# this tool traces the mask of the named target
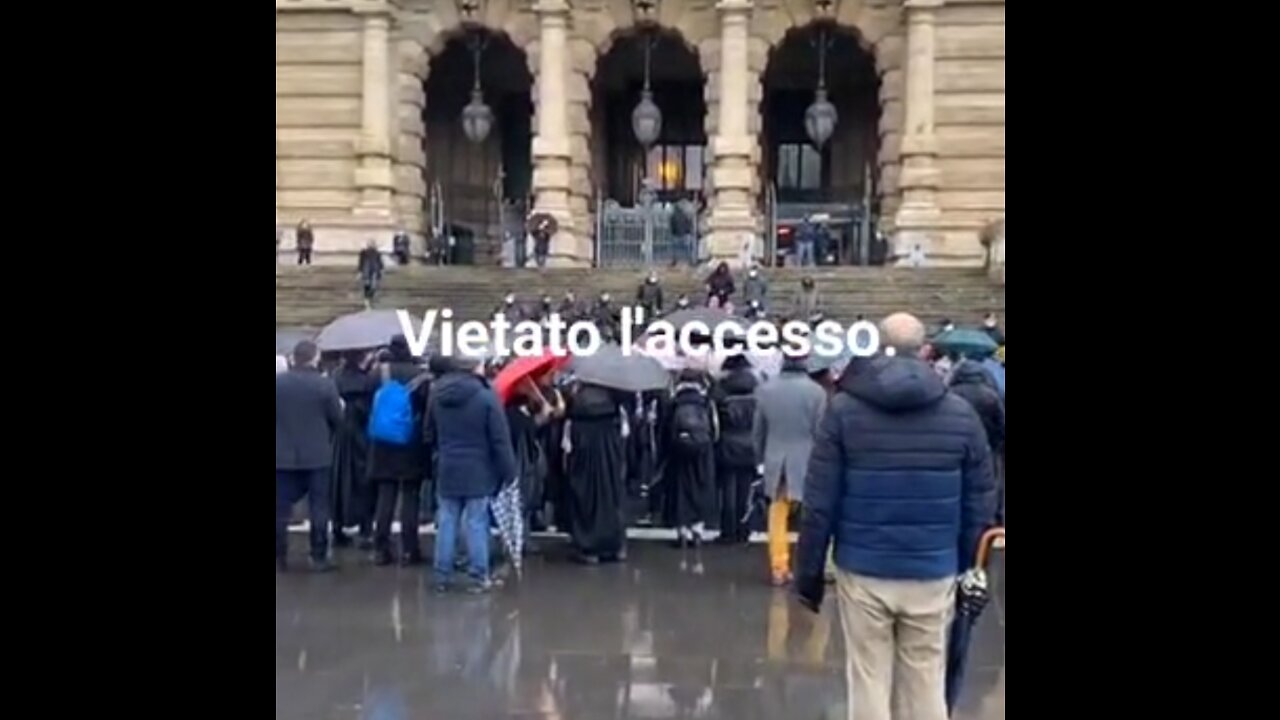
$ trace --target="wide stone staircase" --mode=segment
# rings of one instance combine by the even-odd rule
[[[786,313],[799,291],[801,278],[807,274],[815,278],[829,317],[848,325],[860,314],[872,321],[897,310],[914,312],[931,327],[946,317],[961,325],[978,325],[984,314],[993,310],[1003,318],[1005,290],[992,284],[982,269],[937,268],[933,269],[840,267],[836,268],[764,268],[760,271],[770,280],[769,304],[774,316]],[[515,293],[520,301],[532,305],[547,293],[557,305],[566,289],[574,290],[580,300],[593,300],[604,290],[612,294],[615,303],[632,301],[643,276],[642,271],[582,268],[537,270],[474,266],[426,267],[389,267],[375,306],[382,308],[406,309],[420,316],[426,309],[452,308],[456,319],[487,319],[506,293]],[[359,279],[354,269],[334,266],[300,267],[280,265],[276,277],[276,327],[319,328],[340,315],[364,309]],[[702,302],[705,273],[682,269],[664,269],[659,272],[667,305],[672,307],[680,293],[688,293],[694,305]],[[735,272],[739,293],[747,273]]]
[[[992,285],[981,269],[913,269],[844,267],[812,269],[807,273],[797,269],[762,269],[770,282],[769,303],[774,315],[783,314],[789,309],[805,274],[815,278],[829,317],[848,324],[860,314],[871,320],[902,309],[913,312],[932,325],[947,317],[960,324],[977,324],[987,311],[1004,312],[1004,288]],[[385,276],[377,307],[403,308],[419,314],[428,308],[452,308],[457,319],[486,319],[507,292],[515,293],[520,301],[532,305],[546,293],[558,304],[565,290],[573,289],[581,300],[594,300],[604,290],[612,294],[615,303],[631,301],[644,273],[631,270],[572,269],[522,270],[476,266],[390,268]],[[284,266],[277,269],[276,298],[276,323],[278,327],[320,327],[340,315],[364,308],[356,272],[332,266],[304,268]],[[695,304],[702,302],[705,273],[669,269],[660,272],[668,306],[682,293],[687,293]],[[737,281],[740,289],[746,273],[738,272]]]

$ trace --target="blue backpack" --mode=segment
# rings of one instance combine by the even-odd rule
[[[411,397],[425,376],[420,376],[406,384],[394,379],[387,379],[375,393],[368,428],[368,434],[371,439],[391,445],[405,446],[411,443],[415,426],[415,421]]]

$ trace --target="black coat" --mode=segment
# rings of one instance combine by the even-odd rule
[[[645,308],[648,318],[658,317],[663,311],[663,291],[660,283],[650,283],[646,281],[640,285],[637,290],[636,299],[637,304]]]
[[[332,460],[332,440],[342,421],[342,412],[339,394],[333,381],[311,368],[296,368],[276,376],[276,470],[312,470],[330,467]]]
[[[974,407],[982,421],[990,448],[996,453],[1003,451],[1005,432],[1005,409],[994,381],[986,370],[978,362],[966,361],[959,364],[953,371],[950,391],[966,400]]]
[[[367,279],[380,277],[384,271],[384,266],[381,254],[376,248],[366,248],[360,251],[358,258],[358,270],[363,278]]]
[[[750,368],[740,368],[731,371],[713,387],[712,394],[719,418],[720,440],[717,446],[717,461],[722,467],[740,469],[753,468],[760,462],[756,456],[753,432],[753,421],[755,404],[754,393],[760,382]],[[734,421],[745,417],[745,423]]]
[[[311,250],[314,244],[314,238],[313,231],[309,228],[299,228],[296,233],[296,243],[298,248],[304,250]]]
[[[708,281],[709,295],[717,296],[723,299],[728,298],[736,291],[732,274],[727,272],[725,273],[713,272]]]
[[[417,430],[413,433],[411,443],[403,446],[393,445],[370,439],[367,472],[368,479],[377,482],[400,481],[418,481],[427,477],[430,469],[426,447],[421,441],[421,420],[424,414],[429,395],[429,383],[422,382],[411,396]],[[413,362],[393,362],[386,365],[392,379],[407,384],[421,373],[420,368]],[[383,371],[380,367],[375,373],[375,382],[380,385]]]

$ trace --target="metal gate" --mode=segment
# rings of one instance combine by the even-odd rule
[[[656,203],[648,207],[622,207],[615,201],[609,200],[598,204],[595,253],[597,267],[641,267],[662,265],[695,264],[698,243],[696,219],[694,223],[694,236],[679,239],[671,233],[671,219],[676,209],[669,204]]]

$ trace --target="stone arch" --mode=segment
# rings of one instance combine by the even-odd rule
[[[397,62],[393,63],[393,142],[394,202],[397,220],[415,235],[425,233],[427,222],[424,211],[428,195],[424,179],[428,161],[425,151],[426,132],[422,119],[425,103],[425,85],[429,76],[431,59],[443,52],[450,41],[464,34],[467,29],[457,3],[443,0],[429,3],[426,8],[403,9],[394,15],[392,46]],[[538,38],[538,20],[523,0],[489,0],[484,6],[484,16],[474,19],[477,25],[493,33],[505,36],[518,48],[524,49],[536,87],[537,60],[531,45]]]
[[[838,28],[853,32],[861,48],[874,60],[879,80],[879,102],[881,111],[878,128],[879,143],[877,196],[881,204],[880,213],[883,222],[891,220],[901,199],[898,181],[901,169],[900,152],[904,118],[906,44],[901,3],[880,3],[873,0],[837,0],[833,19]],[[775,6],[755,9],[750,27],[752,45],[748,63],[754,80],[751,97],[755,103],[750,120],[751,131],[758,132],[762,126],[760,109],[763,96],[763,82],[770,52],[779,45],[791,30],[805,27],[822,18],[816,13],[813,0],[782,0]]]

